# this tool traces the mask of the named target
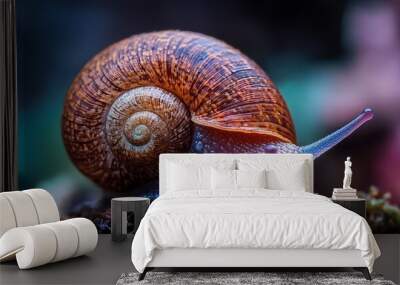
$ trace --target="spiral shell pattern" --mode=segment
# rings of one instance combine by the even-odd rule
[[[188,152],[192,138],[193,124],[225,133],[233,133],[259,137],[264,142],[275,141],[295,143],[295,131],[286,103],[268,76],[252,61],[237,50],[214,38],[195,33],[176,31],[164,31],[133,36],[110,46],[88,62],[74,80],[66,96],[62,122],[62,131],[65,146],[72,160],[81,171],[106,190],[122,191],[137,183],[156,177],[157,172],[158,154],[165,152]]]

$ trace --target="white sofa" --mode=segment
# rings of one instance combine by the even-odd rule
[[[98,236],[97,230],[95,226],[90,220],[83,218],[77,218],[61,221],[56,203],[51,195],[46,191],[42,189],[29,189],[31,190],[7,192],[0,193],[0,262],[16,259],[20,269],[26,269],[83,255],[95,249],[97,244]]]

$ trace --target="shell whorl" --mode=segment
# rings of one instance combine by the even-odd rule
[[[158,153],[177,151],[185,151],[190,144],[190,113],[184,104],[176,96],[157,87],[138,87],[124,93],[115,100],[108,111],[106,120],[105,129],[108,143],[113,153],[118,159],[132,162],[139,165],[152,164],[158,160]]]
[[[62,127],[64,143],[72,160],[80,170],[106,190],[121,191],[130,187],[139,181],[155,177],[157,173],[158,155],[163,152],[184,152],[189,150],[192,137],[193,124],[223,132],[255,136],[259,136],[265,142],[272,141],[296,143],[295,132],[291,117],[284,100],[268,76],[252,61],[237,50],[214,38],[195,33],[176,31],[164,31],[133,36],[110,46],[90,60],[73,81],[65,100]]]

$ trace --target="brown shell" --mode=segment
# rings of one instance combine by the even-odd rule
[[[184,122],[187,115],[196,124],[233,132],[258,134],[265,137],[265,141],[278,141],[296,143],[295,130],[286,103],[268,76],[252,61],[240,52],[221,41],[197,33],[177,31],[163,31],[132,36],[108,47],[88,62],[74,80],[66,97],[63,116],[63,138],[69,155],[80,170],[106,189],[121,190],[131,186],[137,179],[155,176],[157,172],[157,156],[160,152],[173,151],[187,151],[191,140],[190,128],[176,120],[172,123],[167,122],[161,131],[169,130],[173,132],[173,128],[183,128],[172,135],[163,137],[150,159],[128,155],[128,159],[123,159],[127,152],[119,150],[127,142],[116,139],[119,125],[126,131],[131,129],[123,126],[138,107],[127,107],[126,111],[119,110],[123,104],[110,112],[110,106],[115,103],[118,97],[133,89],[146,86],[157,87],[156,94],[157,99],[143,99],[142,103],[146,105],[146,110],[161,98],[165,99],[164,106],[169,106],[172,100],[164,98],[172,95],[188,109],[181,112],[179,120]],[[159,120],[144,112],[138,121]],[[156,113],[163,121],[172,117],[160,113],[161,107]],[[144,169],[140,166],[147,162],[152,166]],[[183,140],[179,143],[174,141],[176,136]],[[169,147],[161,145],[169,143],[174,145]],[[166,108],[165,112],[171,114],[171,110]],[[106,123],[111,118],[114,123]],[[115,123],[120,118],[121,124]]]

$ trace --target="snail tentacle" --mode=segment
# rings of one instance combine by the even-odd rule
[[[372,119],[374,116],[372,109],[366,108],[358,115],[348,123],[339,129],[325,137],[311,144],[306,146],[300,147],[300,152],[305,153],[309,153],[313,154],[314,158],[317,158],[330,149],[342,141],[350,135],[368,121]]]

